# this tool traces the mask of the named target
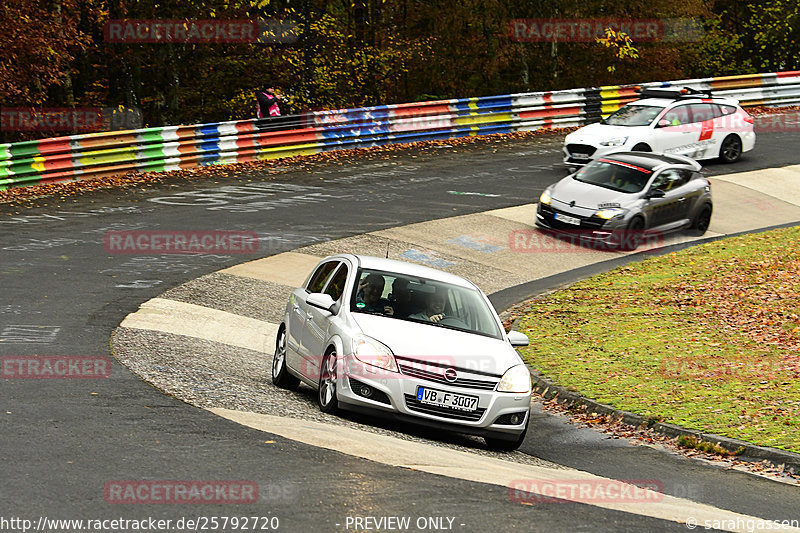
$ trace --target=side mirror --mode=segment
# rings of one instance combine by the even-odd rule
[[[665,191],[664,191],[660,189],[652,189],[646,194],[645,198],[648,199],[659,198],[663,198],[665,195]]]
[[[307,296],[306,301],[311,306],[330,312],[334,314],[339,309],[334,309],[335,302],[330,295],[321,293],[312,293]]]
[[[521,347],[529,345],[529,341],[528,336],[524,334],[517,331],[512,331],[507,334],[510,344],[515,347]]]
[[[668,119],[660,119],[657,124],[657,127],[661,128],[666,127],[673,125]]]

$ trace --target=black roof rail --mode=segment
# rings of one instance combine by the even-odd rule
[[[712,98],[712,94],[711,90],[700,90],[688,87],[681,88],[683,89],[673,88],[638,88],[634,91],[638,93],[639,98],[657,98],[678,100],[684,98],[696,98],[701,97],[708,98]]]

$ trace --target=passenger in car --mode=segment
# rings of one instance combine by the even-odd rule
[[[375,273],[371,273],[359,283],[357,294],[357,298],[356,309],[371,313],[379,313],[394,316],[394,310],[389,301],[382,296],[385,285],[384,277]]]
[[[402,277],[396,277],[392,283],[392,291],[389,296],[389,301],[394,312],[393,316],[400,318],[405,318],[409,316],[414,309],[412,302],[412,295],[409,288],[410,280]]]

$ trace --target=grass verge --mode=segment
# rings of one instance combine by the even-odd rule
[[[532,344],[521,351],[527,363],[561,385],[611,406],[684,427],[737,438],[760,445],[800,452],[800,226],[717,241],[620,268],[589,279],[535,301],[522,310],[517,329],[529,335]]]

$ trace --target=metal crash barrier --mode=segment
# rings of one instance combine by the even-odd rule
[[[595,121],[636,98],[633,85],[626,85],[423,102],[338,110],[318,111],[269,119],[256,119],[184,126],[174,126],[68,136],[0,145],[0,189],[123,174],[128,172],[167,171],[210,165],[227,164],[305,155],[329,151],[417,141],[578,126]],[[688,87],[701,90],[711,90],[713,95],[737,99],[744,107],[761,105],[781,107],[800,104],[800,71],[782,72],[639,84],[639,87]]]

